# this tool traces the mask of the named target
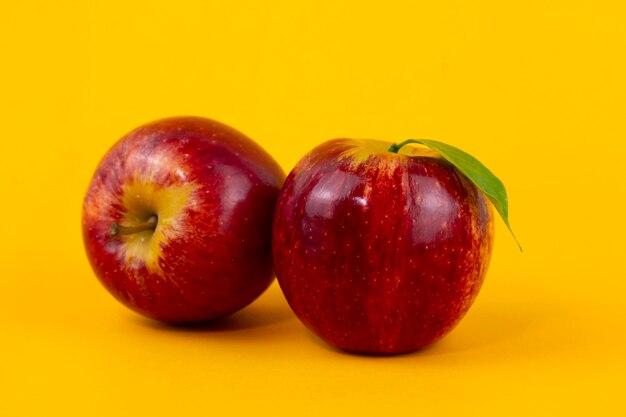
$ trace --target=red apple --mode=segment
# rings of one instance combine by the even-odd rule
[[[205,321],[232,313],[249,304],[261,294],[273,280],[271,260],[271,228],[274,206],[285,175],[272,157],[253,141],[232,128],[212,120],[192,117],[181,117],[156,121],[130,132],[112,147],[98,166],[84,200],[82,226],[86,252],[96,275],[115,298],[140,314],[162,321],[176,323]]]
[[[304,324],[326,341],[348,351],[376,354],[395,354],[417,350],[443,337],[454,327],[468,310],[481,288],[490,257],[493,237],[493,218],[491,205],[481,191],[451,164],[432,151],[416,147],[403,147],[400,154],[389,150],[391,144],[383,141],[338,139],[320,145],[304,157],[288,176],[278,200],[273,224],[273,251],[275,271],[280,285],[292,309]]]

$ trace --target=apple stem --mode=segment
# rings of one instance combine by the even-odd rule
[[[408,139],[398,144],[392,144],[388,149],[389,152],[396,153],[404,146],[411,143],[420,144],[420,142],[412,139]]]
[[[134,226],[123,226],[116,223],[113,223],[110,228],[109,233],[110,237],[114,237],[120,235],[128,235],[148,230],[155,230],[158,223],[158,218],[155,214],[148,219],[145,223]]]

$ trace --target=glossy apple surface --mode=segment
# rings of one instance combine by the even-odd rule
[[[271,228],[274,206],[285,175],[275,161],[257,144],[239,132],[223,124],[203,118],[181,117],[157,121],[138,128],[124,137],[109,150],[96,170],[84,200],[82,226],[86,252],[95,273],[104,286],[122,303],[141,314],[161,321],[177,323],[205,321],[232,313],[244,307],[260,295],[273,280],[271,260]]]
[[[491,205],[483,194],[453,166],[431,151],[412,146],[403,147],[398,154],[387,151],[391,144],[380,141],[338,139],[320,145],[303,158],[289,175],[279,197],[273,225],[273,251],[275,271],[280,285],[292,309],[304,324],[326,341],[348,351],[376,354],[394,354],[413,351],[432,343],[447,334],[465,314],[481,288],[490,258],[493,234],[493,218]]]

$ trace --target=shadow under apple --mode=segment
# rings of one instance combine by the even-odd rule
[[[372,358],[383,358],[428,357],[460,354],[504,344],[511,340],[522,337],[525,333],[533,331],[556,320],[568,320],[568,315],[565,309],[556,305],[537,301],[529,303],[509,299],[505,300],[477,303],[451,332],[442,339],[417,351],[392,356],[357,353],[345,351],[329,344],[311,332],[307,333],[312,343],[324,349],[343,355]],[[527,346],[526,352],[532,355],[533,346]],[[536,342],[545,348],[546,340]]]
[[[179,324],[173,324],[161,322],[136,315],[134,315],[134,320],[141,325],[160,330],[179,332],[230,332],[255,329],[278,324],[295,318],[293,314],[276,285],[272,285],[261,297],[248,306],[235,313],[206,322]]]

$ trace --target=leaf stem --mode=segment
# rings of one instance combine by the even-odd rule
[[[404,146],[411,143],[420,144],[422,144],[418,141],[413,139],[409,139],[397,144],[392,144],[388,149],[389,152],[396,153]]]

